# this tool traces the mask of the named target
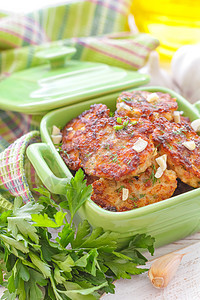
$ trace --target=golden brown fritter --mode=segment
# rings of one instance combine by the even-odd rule
[[[143,172],[152,164],[152,160],[156,153],[156,150],[150,137],[152,132],[152,124],[149,120],[141,119],[135,120],[127,118],[117,118],[114,117],[110,118],[101,118],[91,125],[86,125],[84,130],[81,135],[76,137],[76,144],[82,168],[85,170],[86,174],[109,179],[120,180],[128,176],[135,176]],[[139,138],[146,142],[147,146],[143,151],[139,152],[133,149]]]
[[[68,166],[71,170],[78,170],[81,166],[81,162],[79,156],[79,152],[74,144],[74,141],[77,136],[80,136],[85,129],[85,126],[93,123],[97,120],[103,117],[105,117],[103,118],[109,117],[109,113],[110,111],[105,104],[95,104],[90,107],[90,110],[84,112],[76,118],[75,118],[68,123],[64,128],[62,132],[63,137],[62,140],[62,149],[60,153],[63,159]]]
[[[191,124],[190,118],[189,117],[181,116],[180,115],[181,122],[186,122],[190,124]]]
[[[178,107],[177,103],[175,98],[173,98],[168,94],[159,92],[153,93],[145,91],[134,91],[132,92],[124,92],[118,97],[117,102],[117,114],[121,116],[128,116],[132,118],[137,118],[142,117],[150,119],[152,121],[159,117],[164,117],[170,121],[173,120],[173,113]]]
[[[117,181],[105,179],[100,179],[92,183],[93,191],[91,198],[95,203],[105,209],[112,211],[125,211],[144,206],[157,202],[164,200],[172,196],[177,186],[176,175],[174,171],[170,170],[165,170],[161,178],[157,179],[154,176],[154,170],[152,166],[143,173],[138,177],[133,177],[127,178],[123,180]],[[123,200],[124,189],[128,189],[127,199]]]
[[[90,176],[86,174],[85,175],[86,184],[88,185],[91,185],[94,181],[99,180],[99,177],[94,176]]]
[[[167,121],[165,118],[159,118],[154,123],[155,128],[153,134],[153,138],[155,145],[157,145],[159,155],[160,154],[167,154],[167,161],[168,167],[176,172],[177,176],[184,182],[193,187],[200,187],[200,138],[195,131],[191,128],[190,124],[186,122],[176,123]],[[195,150],[190,150],[188,149],[182,144],[189,141],[194,141],[195,145]]]

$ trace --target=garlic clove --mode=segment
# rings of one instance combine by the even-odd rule
[[[170,253],[159,258],[154,261],[149,270],[148,275],[151,282],[156,288],[165,288],[169,283],[174,276],[182,259],[182,258],[185,254],[174,253]]]
[[[149,58],[146,65],[142,68],[137,71],[142,74],[146,74],[150,75],[150,82],[146,85],[149,86],[154,85],[158,86],[162,86],[170,88],[175,90],[176,88],[174,84],[173,83],[171,76],[168,72],[161,68],[160,69],[159,59],[159,55],[156,51],[152,51],[149,55]]]
[[[172,78],[174,83],[180,90],[180,94],[184,97],[190,102],[193,103],[199,100],[200,96],[200,78],[197,67],[200,62],[200,44],[193,45],[186,45],[179,48],[175,53],[171,61]]]
[[[194,131],[199,132],[200,130],[200,119],[198,119],[194,120],[191,124],[191,128],[192,127]]]

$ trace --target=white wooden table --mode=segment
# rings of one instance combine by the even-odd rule
[[[183,258],[175,276],[166,288],[161,290],[154,288],[149,279],[146,273],[139,275],[132,276],[132,279],[120,280],[116,281],[115,285],[116,287],[114,295],[110,294],[105,295],[100,299],[105,300],[148,300],[200,300],[200,233],[197,233],[184,239],[162,247],[155,250],[155,253],[152,260],[151,255],[145,255],[149,260],[146,267],[150,267],[154,259],[168,253],[175,251],[186,254]]]
[[[115,282],[116,289],[114,295],[111,294],[103,295],[101,299],[104,300],[163,300],[200,300],[200,232],[186,238],[162,247],[155,250],[155,254],[152,258],[150,254],[144,254],[149,260],[146,267],[150,267],[154,259],[163,255],[174,251],[178,251],[180,253],[186,253],[182,260],[177,272],[175,276],[170,283],[167,288],[160,290],[157,289],[152,286],[149,279],[148,280],[147,272],[143,274],[134,276],[129,280],[119,280]],[[1,296],[4,288],[0,287],[0,296]]]

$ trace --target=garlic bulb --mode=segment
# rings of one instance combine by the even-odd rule
[[[185,254],[174,253],[170,253],[161,257],[154,261],[149,270],[148,275],[154,287],[159,288],[163,288],[167,286],[175,274],[182,259],[182,258]]]
[[[150,75],[150,82],[146,85],[148,86],[153,85],[166,87],[172,89],[174,88],[172,80],[170,74],[168,74],[168,72],[160,68],[159,61],[159,55],[156,51],[152,51],[149,56],[149,58],[146,65],[142,68],[138,70],[140,72],[138,73],[146,74]]]
[[[185,97],[189,102],[193,103],[200,99],[200,74],[198,73],[200,62],[200,43],[195,45],[189,45],[183,46],[176,51],[172,59],[171,65],[172,73],[172,77],[174,82],[180,90],[181,95]]]

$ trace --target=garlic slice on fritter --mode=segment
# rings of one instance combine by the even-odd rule
[[[200,130],[200,119],[198,119],[194,120],[191,124],[191,128],[192,127],[194,131],[199,132]]]
[[[51,135],[52,140],[54,144],[59,144],[60,143],[62,139],[62,135],[61,134],[59,135]]]
[[[185,141],[187,142],[183,142],[183,144],[187,149],[192,151],[193,150],[196,148],[195,142],[193,141]]]
[[[126,201],[128,198],[129,193],[129,189],[125,188],[123,188],[122,191],[122,201]]]
[[[161,167],[159,167],[156,172],[155,174],[155,178],[157,178],[157,179],[161,177],[163,174],[163,169],[162,171]]]
[[[117,109],[121,109],[120,108],[131,111],[132,109],[132,108],[123,102],[119,102],[121,103],[117,103]]]
[[[156,162],[157,162],[159,166],[162,170],[163,172],[167,167],[167,162],[166,164],[167,160],[167,155],[165,154],[161,156],[157,158],[156,157]]]
[[[152,93],[148,95],[146,99],[148,103],[149,102],[150,103],[158,100],[159,99],[159,95],[158,97],[157,93]]]
[[[141,152],[147,147],[148,143],[148,142],[139,137],[137,141],[135,142],[133,147],[132,147],[135,151],[139,153],[140,152]]]
[[[53,125],[52,132],[52,136],[60,135],[60,133],[61,133],[59,128],[57,126]]]
[[[174,111],[173,116],[174,114],[174,122],[176,123],[180,123],[181,122],[180,113],[179,111]]]

